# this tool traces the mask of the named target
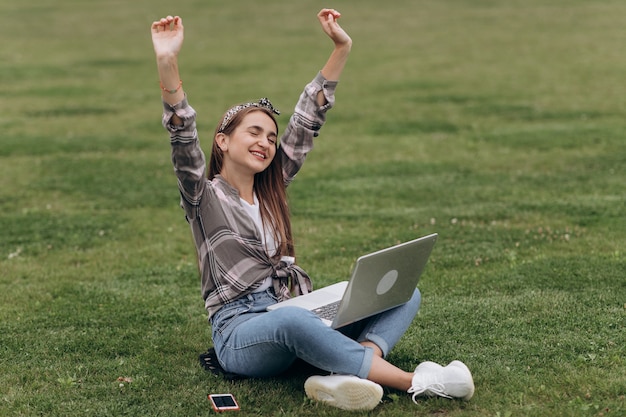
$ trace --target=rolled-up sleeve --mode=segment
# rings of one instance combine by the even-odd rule
[[[323,76],[320,71],[313,80],[305,86],[293,113],[280,141],[279,154],[282,159],[283,175],[286,186],[290,183],[302,166],[307,154],[313,149],[313,138],[318,136],[321,128],[326,120],[326,112],[335,105],[335,91],[338,81],[327,81]],[[319,106],[317,100],[317,94],[322,91],[326,100],[326,104]]]
[[[172,161],[178,181],[178,185],[183,201],[193,206],[198,204],[204,187],[206,164],[205,155],[200,147],[196,125],[196,113],[185,98],[179,103],[173,105],[163,102],[164,108],[162,123],[170,135]],[[183,122],[179,125],[172,124],[172,118],[175,113]]]

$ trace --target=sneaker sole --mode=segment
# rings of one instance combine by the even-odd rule
[[[306,394],[309,398],[326,404],[331,406],[350,411],[363,410],[372,410],[380,403],[383,393],[382,387],[374,382],[356,377],[347,378],[343,376],[337,376],[342,380],[330,379],[334,376],[314,376],[307,379],[304,386]]]

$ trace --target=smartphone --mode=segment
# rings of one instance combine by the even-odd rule
[[[212,404],[213,408],[216,412],[229,411],[236,411],[240,409],[233,395],[231,394],[209,394],[208,397]]]

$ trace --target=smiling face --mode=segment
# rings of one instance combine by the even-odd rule
[[[223,154],[222,172],[236,172],[240,175],[254,175],[265,170],[269,166],[276,154],[277,130],[274,120],[263,111],[253,110],[246,114],[236,128],[230,134],[218,133],[215,139],[217,145]]]

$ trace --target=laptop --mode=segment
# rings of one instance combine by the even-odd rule
[[[308,294],[292,298],[269,306],[266,310],[270,311],[289,306],[296,306],[310,310],[318,314],[324,323],[336,329],[401,305],[409,301],[424,270],[438,236],[436,233],[361,256],[357,260],[350,280],[341,282],[313,291]]]

